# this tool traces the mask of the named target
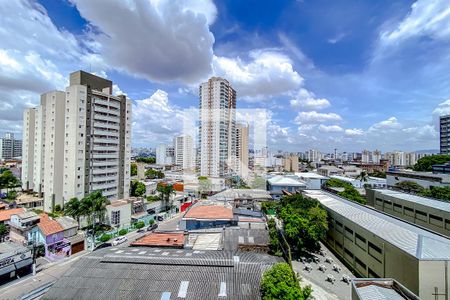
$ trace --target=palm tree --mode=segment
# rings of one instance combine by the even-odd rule
[[[359,179],[362,185],[363,182],[367,182],[369,178],[369,176],[367,172],[368,171],[363,171],[365,170],[361,171],[359,175],[355,178],[358,179]]]
[[[77,197],[70,199],[64,206],[64,212],[67,216],[68,215],[77,220],[79,226],[80,224],[80,216],[82,215],[81,204],[81,203]]]
[[[171,195],[176,193],[173,187],[173,185],[169,184],[165,184],[167,185],[158,185],[157,190],[161,195],[161,199],[165,205],[165,206],[169,206],[171,208],[172,205],[170,197]]]
[[[106,210],[106,206],[110,204],[110,201],[104,196],[103,196],[101,191],[95,191],[90,194],[93,204],[93,210],[94,214],[98,214],[99,222],[103,222]],[[94,218],[94,224],[95,222],[95,216]]]

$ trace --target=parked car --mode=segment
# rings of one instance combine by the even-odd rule
[[[157,221],[163,221],[164,220],[164,216],[163,215],[159,215],[156,217]]]
[[[153,224],[147,227],[147,231],[152,231],[158,228],[158,224]]]
[[[112,243],[106,242],[107,243],[103,243],[95,247],[93,251],[94,251],[105,248],[112,246]]]
[[[141,233],[145,231],[144,228],[141,228],[137,230],[137,233]]]
[[[114,246],[118,245],[127,241],[129,239],[125,236],[120,236],[122,237],[117,237],[112,243],[113,247]]]

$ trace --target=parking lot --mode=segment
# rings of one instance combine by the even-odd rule
[[[316,300],[326,300],[335,299],[344,300],[351,299],[351,290],[350,283],[345,282],[343,279],[346,275],[349,278],[354,278],[354,275],[346,268],[344,264],[339,261],[332,252],[327,249],[322,243],[321,246],[322,254],[313,254],[308,257],[302,257],[298,260],[292,262],[294,271],[300,274],[302,278],[302,285],[310,284],[313,289],[313,295]]]

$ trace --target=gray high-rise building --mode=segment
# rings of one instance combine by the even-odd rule
[[[450,152],[450,115],[446,115],[444,116],[440,116],[440,153],[443,154],[449,154]]]
[[[4,137],[0,139],[0,159],[10,159],[23,156],[22,155],[22,140],[15,139],[13,133],[6,133]]]

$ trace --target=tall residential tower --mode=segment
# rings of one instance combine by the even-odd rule
[[[212,77],[206,82],[201,84],[199,88],[199,107],[200,111],[199,134],[199,164],[201,176],[216,177],[226,177],[233,174],[233,168],[236,158],[236,118],[235,114],[236,104],[236,93],[227,80],[217,77]]]

